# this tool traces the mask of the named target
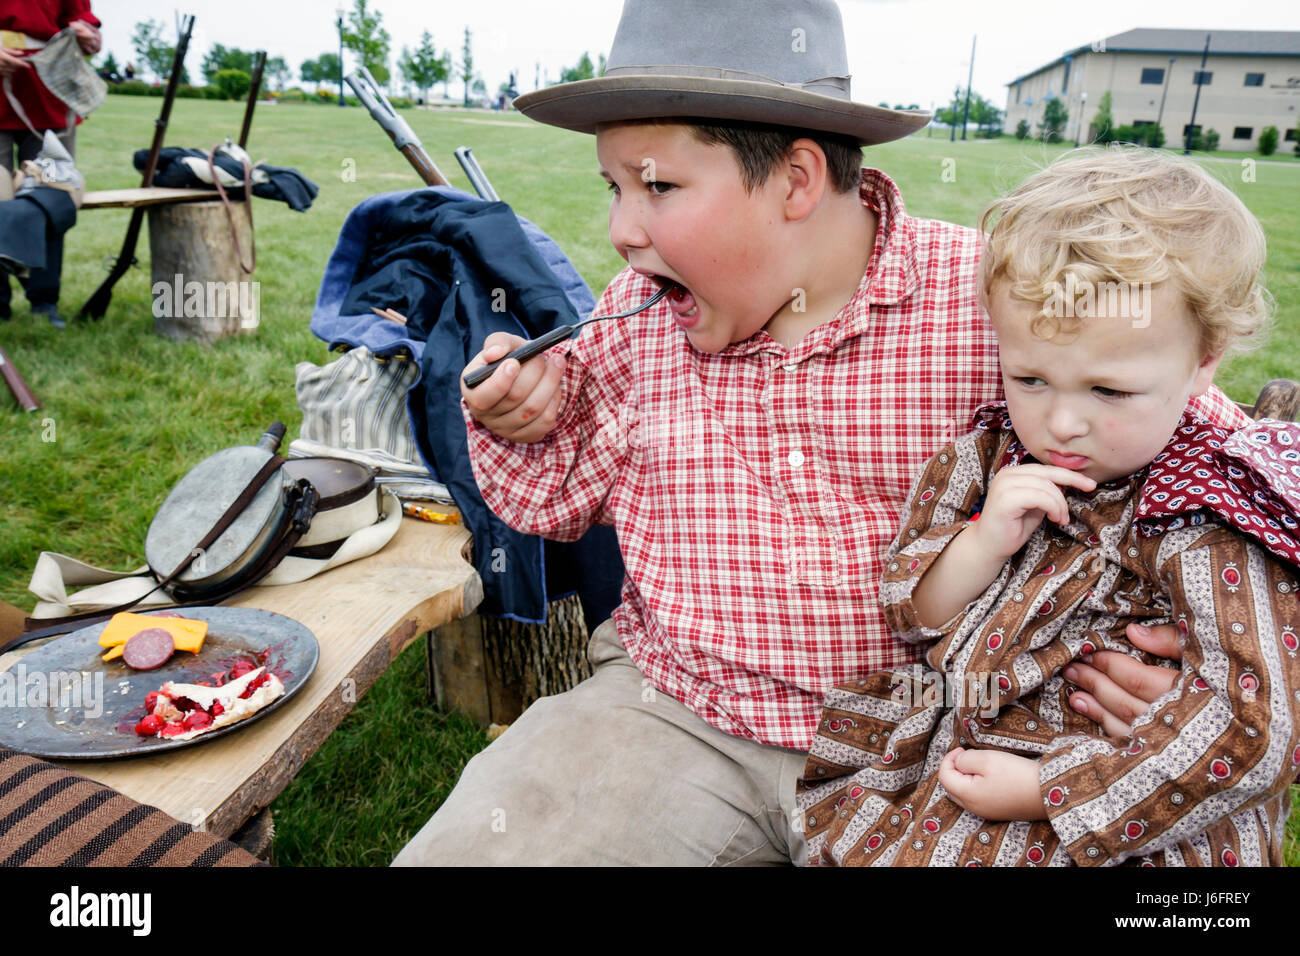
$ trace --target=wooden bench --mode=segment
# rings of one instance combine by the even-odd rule
[[[91,191],[86,192],[80,210],[96,210],[100,209],[145,207],[163,204],[201,200],[212,200],[216,195],[212,189],[195,189],[152,187]]]

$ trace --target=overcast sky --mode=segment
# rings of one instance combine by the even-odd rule
[[[1001,106],[1006,102],[1006,83],[1076,47],[1133,28],[1300,30],[1300,4],[1291,0],[961,0],[840,0],[847,35],[854,100],[943,106],[955,86],[965,85],[973,36],[977,36],[973,88]],[[593,58],[608,51],[622,5],[620,0],[486,0],[372,0],[391,36],[393,65],[403,46],[415,47],[423,30],[429,30],[439,51],[449,49],[459,58],[465,26],[471,30],[476,68],[493,94],[512,70],[518,71],[520,92],[532,90],[536,73],[553,80],[586,50]],[[339,6],[351,7],[352,0],[189,0],[180,7],[165,0],[92,0],[95,13],[105,22],[105,45],[122,64],[135,57],[130,40],[134,24],[148,18],[165,21],[167,38],[174,43],[177,13],[192,13],[197,18],[187,65],[195,78],[204,52],[215,42],[252,50],[263,46],[271,56],[283,56],[296,76],[302,61],[339,48],[334,15]],[[452,83],[452,96],[459,96],[459,82]]]

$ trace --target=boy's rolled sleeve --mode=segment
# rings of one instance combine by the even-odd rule
[[[1186,632],[1182,680],[1134,722],[1131,739],[1066,737],[1040,761],[1040,790],[1050,822],[1078,865],[1102,865],[1166,850],[1187,854],[1201,833],[1218,825],[1239,846],[1227,847],[1242,865],[1269,863],[1249,859],[1247,842],[1225,818],[1261,807],[1285,817],[1285,807],[1267,805],[1287,801],[1300,755],[1300,712],[1293,697],[1300,686],[1300,667],[1282,632],[1296,633],[1296,601],[1288,592],[1296,572],[1233,532],[1216,528],[1186,551],[1172,534],[1160,547],[1161,576],[1172,598],[1175,618]],[[1213,859],[1198,862],[1221,864],[1221,839],[1200,840]]]

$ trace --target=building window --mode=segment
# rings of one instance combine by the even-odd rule
[[[1253,127],[1234,127],[1233,140],[1249,140],[1253,138]]]
[[[1197,70],[1194,73],[1193,81],[1194,85],[1211,85],[1213,72]]]
[[[1297,129],[1293,128],[1286,131],[1285,134],[1285,141],[1290,142],[1296,141],[1297,137]]]
[[[1019,105],[1021,101],[1021,85],[1017,83],[1016,90],[1016,104]]]
[[[1264,73],[1246,73],[1244,85],[1248,87],[1262,87],[1264,77]]]
[[[1132,125],[1136,128],[1141,128],[1143,127],[1155,125],[1155,121],[1143,120],[1135,120]]]
[[[1141,75],[1141,84],[1146,84],[1161,85],[1164,81],[1164,68],[1143,68]]]
[[[1068,90],[1071,64],[1071,60],[1066,57],[1064,68],[1064,75],[1061,90],[1063,94]]]

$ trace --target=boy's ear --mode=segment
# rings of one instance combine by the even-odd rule
[[[1196,370],[1191,395],[1196,396],[1204,394],[1210,387],[1219,364],[1224,356],[1223,352],[1216,355],[1206,355]]]
[[[811,138],[801,138],[792,143],[784,168],[787,177],[788,189],[785,199],[785,206],[788,217],[793,220],[800,220],[808,216],[820,201],[828,184],[828,169],[826,157],[820,146]]]

